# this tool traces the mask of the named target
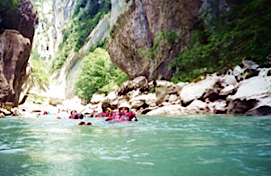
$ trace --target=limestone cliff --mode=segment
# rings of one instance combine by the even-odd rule
[[[18,105],[22,86],[27,78],[26,73],[26,69],[32,45],[32,41],[34,36],[34,27],[36,20],[37,13],[32,4],[30,0],[24,0],[19,3],[19,7],[14,9],[8,7],[0,11],[1,20],[0,21],[2,34],[1,32],[0,37],[0,100],[1,105],[16,106]]]
[[[112,34],[113,39],[108,48],[111,58],[115,64],[128,74],[131,79],[132,79],[138,76],[146,76],[149,80],[158,79],[170,79],[173,69],[168,69],[168,66],[173,58],[175,58],[181,51],[185,49],[186,45],[189,40],[194,18],[196,17],[202,5],[201,0],[179,0],[175,1],[161,0],[135,0],[130,3],[130,8],[120,15],[113,29]]]
[[[56,76],[58,86],[65,90],[66,97],[70,98],[70,97],[74,96],[74,83],[77,77],[82,66],[82,61],[85,55],[88,54],[91,49],[97,45],[97,42],[104,40],[105,38],[109,38],[110,33],[109,35],[110,30],[117,20],[118,17],[121,12],[125,9],[126,5],[125,0],[111,0],[111,4],[112,4],[110,13],[109,14],[104,16],[103,18],[98,24],[91,32],[87,38],[88,39],[86,43],[82,46],[78,52],[72,52],[70,53],[60,71],[60,72],[59,76]],[[57,21],[57,17],[55,20]]]

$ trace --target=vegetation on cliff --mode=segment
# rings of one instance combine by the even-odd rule
[[[20,15],[19,14],[19,9],[18,7],[20,0],[1,0],[0,3],[0,35],[3,32],[7,24],[10,28],[14,27],[15,24],[10,24],[10,19],[6,18],[7,17],[14,16],[14,14]]]
[[[74,9],[72,17],[68,26],[64,31],[63,40],[59,47],[59,50],[56,54],[56,56],[53,60],[52,67],[53,70],[60,69],[66,60],[71,51],[78,51],[88,39],[88,36],[102,18],[106,14],[110,11],[111,7],[110,0],[106,0],[102,1],[96,0],[91,1],[85,0],[78,0]]]
[[[45,90],[49,87],[50,81],[51,83],[49,72],[48,74],[48,69],[46,69],[46,65],[41,59],[38,54],[36,50],[32,50],[31,54],[31,58],[32,72],[30,86],[33,87],[38,88],[36,89],[40,90],[47,91]]]
[[[98,91],[107,93],[111,91],[113,91],[121,84],[126,80],[128,79],[128,76],[122,71],[113,64],[111,60],[109,55],[106,50],[101,48],[98,48],[94,51],[90,53],[84,58],[81,71],[77,79],[76,84],[76,93],[78,97],[86,100],[89,101],[94,93]]]
[[[267,0],[242,0],[244,1],[231,0],[231,6],[230,10],[215,17],[209,14],[210,10],[215,14],[220,14],[215,11],[220,8],[214,6],[202,13],[203,18],[196,21],[192,37],[191,42],[187,47],[187,50],[174,59],[172,67],[179,68],[171,80],[174,82],[185,81],[189,81],[204,73],[208,72],[212,73],[239,64],[244,57],[252,57],[255,61],[261,65],[266,64],[266,57],[271,51],[271,25],[270,21],[271,17],[271,12],[269,8],[271,4],[271,1]]]

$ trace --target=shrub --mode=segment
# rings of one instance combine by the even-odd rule
[[[106,50],[105,50],[101,48],[98,48],[94,50],[95,51],[90,53],[84,58],[83,63],[82,69],[77,79],[76,83],[75,92],[77,96],[85,100],[89,101],[94,93],[98,91],[107,93],[116,89],[117,86],[121,84],[126,80],[128,79],[128,76],[113,64],[110,59],[109,55]]]

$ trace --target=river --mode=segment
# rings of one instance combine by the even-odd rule
[[[111,123],[105,122],[103,118],[88,118],[84,120],[92,122],[93,126],[77,126],[80,120],[58,119],[53,116],[43,116],[42,118],[30,119],[21,119],[17,117],[10,117],[0,120],[0,175],[38,175],[81,176],[88,175],[111,176],[200,176],[271,176],[271,116],[259,117],[207,116],[187,116],[177,117],[147,116],[138,116],[139,122]]]

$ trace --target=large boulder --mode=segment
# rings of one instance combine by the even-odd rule
[[[148,93],[150,94],[146,94],[140,95],[136,97],[135,97],[130,100],[131,108],[138,109],[142,107],[145,108],[151,106],[152,106],[152,107],[156,105],[155,103],[156,99],[156,95],[153,93]]]
[[[220,90],[219,86],[217,86],[220,82],[220,77],[219,77],[215,74],[211,75],[209,75],[204,79],[197,82],[193,82],[183,87],[183,88],[180,92],[180,94],[183,104],[186,105],[190,103],[194,100],[196,100],[202,98],[203,96],[206,98],[210,97],[213,95],[218,94]]]
[[[26,69],[31,50],[34,33],[34,27],[36,23],[37,17],[37,12],[34,8],[30,0],[17,1],[19,6],[14,5],[12,1],[7,1],[1,2],[2,8],[0,8],[0,84],[0,103],[5,106],[18,106],[19,102],[19,98],[22,88],[22,86],[27,79]]]
[[[7,103],[11,106],[18,106],[20,93],[21,93],[22,86],[25,81],[27,77],[26,73],[26,69],[31,49],[31,43],[29,39],[22,36],[19,31],[13,30],[6,30],[0,37],[0,80],[1,84],[0,95],[0,102],[7,104]]]
[[[94,94],[93,94],[90,102],[94,104],[97,104],[102,102],[106,99],[106,95],[104,94],[96,93]]]
[[[134,90],[139,89],[142,91],[149,90],[148,80],[143,76],[139,76],[139,77],[132,79],[134,80],[129,81],[125,81],[121,86],[118,91],[118,94],[121,95],[125,95],[129,92]]]
[[[184,114],[183,110],[184,112],[184,107],[183,107],[180,105],[170,105],[166,106],[160,107],[159,108],[152,110],[145,114],[148,115],[182,115]]]
[[[270,89],[271,77],[268,73],[271,69],[269,68],[264,68],[266,69],[261,69],[258,75],[244,80],[238,84],[237,88],[237,92],[234,95],[228,96],[227,100],[229,105],[228,104],[228,109],[227,113],[230,114],[244,114],[248,112],[248,114],[255,114],[259,115],[262,109],[266,109],[263,111],[263,115],[271,111],[267,111],[268,107],[271,108],[270,105],[271,94]],[[263,108],[260,107],[265,107]],[[258,109],[259,111],[256,110]]]
[[[267,115],[271,114],[271,96],[265,96],[261,98],[257,105],[253,108],[246,112],[247,115]]]
[[[208,107],[207,103],[204,102],[199,100],[195,100],[190,104],[188,104],[190,105],[184,108],[184,113],[187,114],[192,114],[190,115],[197,114],[211,114],[210,108]]]
[[[129,8],[119,16],[117,21],[111,33],[112,38],[113,38],[108,47],[108,51],[113,62],[133,79],[139,76],[144,76],[149,80],[157,80],[162,79],[169,80],[176,68],[169,69],[168,66],[174,58],[178,56],[186,47],[189,41],[190,35],[194,20],[202,5],[202,1],[200,0],[171,1],[165,0],[149,0],[147,1],[136,0],[132,1],[128,1],[132,4],[128,4]]]
[[[156,104],[158,105],[162,103],[162,102],[166,100],[165,99],[167,95],[174,94],[178,94],[179,90],[181,90],[181,86],[179,84],[179,86],[171,82],[162,80],[158,80],[157,82],[156,80],[155,93],[157,98],[156,99]],[[168,100],[169,100],[169,96],[168,96]]]

